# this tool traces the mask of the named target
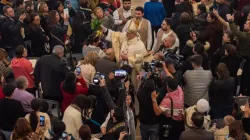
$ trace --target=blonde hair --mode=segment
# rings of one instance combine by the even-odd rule
[[[96,61],[99,57],[97,53],[92,51],[88,52],[84,58],[84,60],[81,60],[80,63],[83,64],[91,64],[93,67],[95,65]]]
[[[102,10],[100,11],[104,12],[102,8],[100,7],[96,7],[94,10],[94,14],[96,15],[97,10]]]
[[[47,4],[47,3],[42,1],[39,6],[38,11],[40,14],[44,13],[45,4],[46,6]]]

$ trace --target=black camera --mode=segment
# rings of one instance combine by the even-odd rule
[[[152,60],[151,63],[147,62],[144,62],[143,64],[143,68],[146,72],[150,72],[154,73],[160,71],[164,70],[163,69],[163,66],[161,62],[157,60]]]
[[[95,85],[99,85],[100,84],[100,80],[98,79],[105,79],[105,78],[104,74],[100,73],[101,72],[96,72],[93,79],[93,82]]]

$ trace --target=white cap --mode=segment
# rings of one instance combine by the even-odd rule
[[[207,110],[208,112],[210,108],[209,105],[208,101],[204,99],[201,99],[197,102],[196,107],[198,111],[198,112],[203,113],[207,112]]]

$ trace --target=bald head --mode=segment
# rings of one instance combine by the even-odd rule
[[[106,50],[106,54],[109,59],[113,61],[115,57],[115,53],[113,49],[111,48],[110,48]]]

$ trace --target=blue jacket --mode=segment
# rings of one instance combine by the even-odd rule
[[[166,11],[162,3],[160,2],[146,2],[144,5],[144,18],[149,20],[151,24],[151,26],[161,26],[162,21],[163,21],[166,16]]]

